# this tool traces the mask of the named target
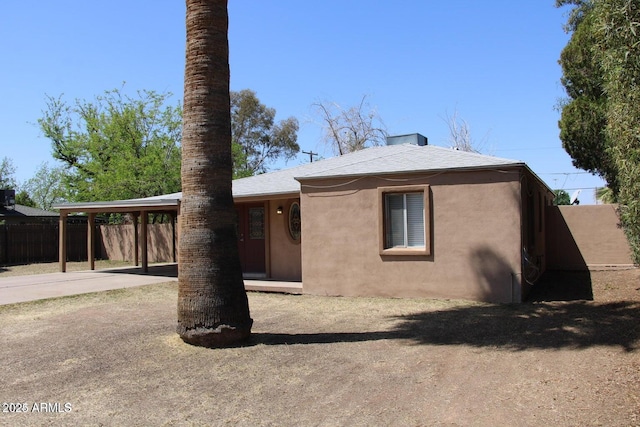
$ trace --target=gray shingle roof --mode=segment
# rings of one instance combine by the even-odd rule
[[[232,183],[234,197],[244,197],[260,195],[273,195],[300,192],[299,180],[320,178],[394,174],[449,170],[459,170],[524,165],[521,161],[507,159],[466,152],[435,146],[421,146],[409,144],[374,147],[340,156],[322,160],[292,168],[236,180]]]
[[[501,158],[473,153],[435,146],[421,146],[410,144],[375,147],[327,160],[323,168],[316,171],[310,170],[306,173],[298,176],[298,178],[311,178],[384,174],[470,169],[520,165],[525,165],[520,161]]]
[[[9,208],[0,207],[0,218],[5,217],[19,218],[32,217],[57,217],[60,215],[56,212],[53,212],[17,204]]]

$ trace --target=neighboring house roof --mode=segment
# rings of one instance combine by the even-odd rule
[[[524,162],[429,145],[421,146],[413,144],[399,144],[374,147],[286,169],[234,180],[232,186],[234,198],[239,199],[253,197],[281,196],[299,194],[301,180],[325,178],[371,175],[380,175],[461,170],[470,170],[520,166],[526,167]],[[122,201],[66,204],[54,206],[63,209],[89,207],[93,208],[102,207],[106,208],[135,206],[150,207],[163,205],[168,206],[176,205],[183,195],[178,193]]]
[[[44,210],[37,208],[30,207],[17,204],[9,208],[5,207],[0,207],[0,219],[11,218],[46,218],[57,217],[60,215],[58,213]]]

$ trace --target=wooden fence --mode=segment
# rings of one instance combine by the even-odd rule
[[[59,225],[55,223],[45,223],[41,224],[8,224],[0,225],[0,264],[22,264],[40,262],[53,262],[58,261],[59,245]],[[87,224],[67,224],[67,261],[84,261],[88,260],[87,251]],[[95,241],[100,242],[99,238]]]
[[[58,261],[59,245],[59,223],[43,223],[41,224],[8,224],[0,225],[0,264],[8,265]],[[96,225],[95,242],[95,259],[106,259],[128,261],[134,261],[134,231],[132,225]],[[174,262],[176,258],[176,229],[169,224],[148,224],[148,262]],[[87,261],[87,224],[67,224],[67,261]]]

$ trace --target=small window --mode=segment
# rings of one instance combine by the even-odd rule
[[[380,189],[381,217],[381,229],[380,233],[381,247],[381,254],[401,254],[424,255],[430,254],[429,209],[428,186],[412,186],[410,187],[384,188]]]
[[[249,208],[249,239],[260,240],[265,239],[265,228],[264,211],[264,207],[258,207],[254,208]]]

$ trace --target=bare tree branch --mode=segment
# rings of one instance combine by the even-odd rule
[[[366,147],[384,145],[388,134],[386,127],[375,108],[371,108],[364,94],[358,105],[345,109],[335,102],[317,102],[312,105],[316,110],[321,119],[324,133],[323,140],[330,147],[335,154],[341,155],[366,148]]]
[[[449,128],[449,133],[448,142],[450,147],[457,150],[469,152],[479,153],[483,152],[487,142],[489,132],[478,142],[477,142],[472,138],[470,126],[467,121],[459,117],[457,109],[455,109],[452,115],[446,114],[443,119]]]

